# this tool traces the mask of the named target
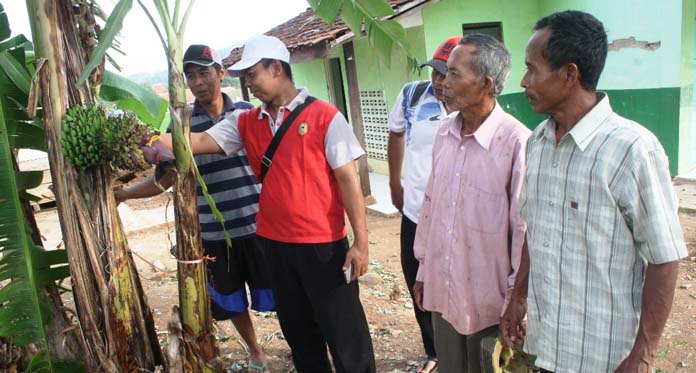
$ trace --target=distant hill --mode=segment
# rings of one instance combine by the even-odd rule
[[[138,83],[143,84],[150,86],[158,84],[162,84],[167,87],[168,81],[168,70],[163,70],[155,72],[139,73],[133,74],[128,76],[128,78]],[[240,43],[234,45],[226,47],[220,48],[219,47],[218,51],[223,59],[228,56],[231,50],[241,45]],[[230,84],[234,86],[234,83]]]
[[[168,84],[168,71],[163,69],[162,71],[142,73],[138,73],[134,74],[128,76],[128,79],[132,80],[135,82],[149,86],[160,84],[167,86]]]

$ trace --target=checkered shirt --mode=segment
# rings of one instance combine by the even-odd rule
[[[637,332],[641,309],[641,296],[648,263],[658,264],[677,260],[687,255],[677,212],[677,206],[664,149],[654,135],[640,125],[613,113],[606,94],[598,93],[598,103],[556,144],[555,138],[556,124],[551,118],[538,126],[528,141],[526,175],[520,199],[520,213],[528,222],[528,244],[530,259],[528,329],[525,348],[527,352],[537,355],[537,366],[556,372],[612,372],[630,352]]]

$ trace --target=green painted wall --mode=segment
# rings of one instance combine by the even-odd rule
[[[463,34],[462,24],[489,22],[502,22],[503,40],[510,52],[512,60],[511,76],[502,94],[513,93],[523,91],[519,85],[524,72],[524,51],[527,41],[531,35],[531,30],[534,24],[539,17],[539,0],[442,0],[435,4],[425,7],[422,12],[425,36],[425,43],[427,51],[433,51],[442,41],[451,36]]]
[[[430,79],[430,73],[429,68],[423,69],[420,75],[416,72],[409,70],[406,62],[405,53],[399,48],[395,48],[392,54],[390,66],[386,66],[380,59],[377,53],[372,49],[367,38],[363,37],[354,41],[354,47],[359,87],[360,91],[371,90],[383,90],[390,109],[391,109],[398,94],[404,84],[410,81]],[[424,39],[423,26],[406,29],[407,40],[410,44],[415,55],[421,61],[426,61],[426,55],[432,55],[434,48],[426,53]]]
[[[661,42],[661,47],[654,51],[649,51],[637,48],[625,48],[618,51],[610,51],[599,85],[600,89],[636,89],[674,87],[679,86],[680,76],[680,58],[682,25],[682,0],[663,1],[645,0],[540,0],[540,17],[559,11],[571,9],[584,11],[595,15],[605,26],[609,42],[633,36],[638,41]]]
[[[499,101],[504,108],[532,129],[545,118],[533,112],[523,95],[519,83],[524,73],[524,50],[533,26],[539,18],[556,11],[575,9],[592,13],[602,21],[607,29],[609,41],[633,37],[638,41],[661,42],[660,49],[650,51],[633,47],[610,52],[598,88],[609,93],[612,105],[617,113],[641,123],[655,133],[662,143],[670,159],[670,170],[674,175],[692,170],[696,164],[696,100],[694,93],[694,18],[696,14],[696,0],[673,0],[662,2],[651,0],[478,0],[443,0],[422,9],[423,26],[407,29],[407,37],[419,60],[426,61],[440,42],[450,36],[462,34],[462,23],[502,22],[503,38],[512,56],[511,76]],[[390,109],[404,82],[429,78],[429,68],[424,69],[420,75],[407,69],[403,52],[395,48],[390,67],[385,66],[364,37],[354,41],[356,60],[360,90],[383,90]],[[316,97],[328,98],[324,61],[313,61],[293,66],[297,86],[307,86]],[[342,47],[331,50],[331,55],[340,58],[345,81],[345,64]],[[386,172],[386,163],[371,160],[370,164],[376,172]]]
[[[695,36],[694,22],[696,14],[696,0],[683,0],[682,9],[681,57],[680,64],[680,91],[679,134],[678,169],[681,173],[690,171],[696,164],[696,117],[693,112],[696,107],[694,93],[694,48]]]
[[[541,16],[568,9],[581,10],[595,15],[606,27],[609,42],[634,37],[637,41],[660,42],[660,48],[650,51],[635,47],[624,48],[610,52],[597,89],[609,92],[612,105],[617,112],[644,125],[657,135],[670,159],[670,168],[673,175],[686,172],[695,167],[696,151],[692,135],[694,124],[691,117],[693,84],[693,66],[694,0],[655,1],[651,0],[539,0]]]
[[[512,115],[531,129],[534,129],[539,123],[547,118],[546,116],[535,113],[528,101],[524,96],[524,92],[518,92],[515,93],[498,96],[498,101],[504,110]]]
[[[359,89],[363,91],[370,90],[383,90],[390,112],[400,91],[405,83],[416,80],[423,80],[430,79],[430,72],[429,68],[422,69],[421,73],[409,70],[406,61],[405,54],[400,48],[395,48],[392,54],[390,66],[386,66],[380,59],[377,53],[372,49],[366,37],[354,41],[354,48]],[[426,56],[432,56],[434,49],[426,51],[424,42],[423,25],[406,29],[408,41],[414,53],[420,61],[427,61]],[[386,161],[368,158],[368,164],[371,171],[383,174],[388,174],[388,166]]]
[[[319,59],[292,65],[293,77],[296,87],[301,88],[307,88],[312,96],[327,101],[329,100],[329,94],[326,76],[324,61],[323,59]]]
[[[678,128],[679,124],[679,88],[669,88],[624,90],[607,90],[613,110],[620,115],[640,123],[656,135],[664,147],[670,162],[670,170],[673,175],[678,174],[678,160],[679,134]]]

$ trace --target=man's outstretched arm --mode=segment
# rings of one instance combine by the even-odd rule
[[[199,133],[191,133],[190,136],[192,154],[218,154],[223,153],[223,150],[217,142],[206,132]],[[160,135],[159,140],[155,143],[160,143],[165,148],[170,151],[172,151],[172,137],[170,133]]]

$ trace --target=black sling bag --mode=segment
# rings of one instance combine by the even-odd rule
[[[299,114],[309,105],[317,99],[309,95],[302,104],[298,105],[282,123],[273,137],[272,140],[261,159],[261,172],[258,179],[260,183],[262,183],[272,163],[272,159],[283,137]]]

